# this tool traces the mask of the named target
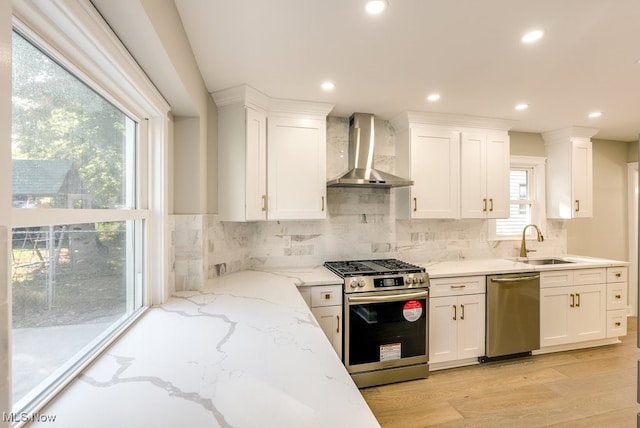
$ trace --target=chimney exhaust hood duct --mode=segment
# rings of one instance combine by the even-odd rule
[[[327,187],[356,187],[383,188],[400,187],[413,185],[413,181],[380,171],[373,168],[373,161],[375,141],[374,130],[374,118],[373,114],[361,113],[354,113],[350,118],[349,141],[349,170],[345,173],[334,179],[327,182]]]

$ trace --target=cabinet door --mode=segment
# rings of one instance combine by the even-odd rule
[[[322,307],[317,307],[312,309],[313,314],[321,328],[331,343],[334,349],[340,358],[342,358],[342,306],[326,306]]]
[[[486,152],[485,148],[486,144],[486,139],[484,135],[463,133],[461,138],[460,189],[461,194],[460,207],[460,214],[461,218],[486,218],[488,203],[486,193]]]
[[[592,146],[591,141],[574,140],[572,143],[572,161],[571,165],[573,208],[573,217],[592,217],[593,213],[592,204]]]
[[[571,287],[556,287],[552,288],[541,288],[540,310],[541,334],[540,346],[543,347],[563,344],[571,342],[571,334],[569,314],[570,302]]]
[[[429,362],[434,363],[454,360],[457,359],[457,348],[458,344],[457,335],[457,321],[459,315],[457,305],[457,296],[447,297],[431,298],[429,304]]]
[[[478,357],[485,354],[485,295],[477,294],[479,295],[464,295],[458,297],[458,306],[460,315],[458,321],[458,332],[457,359],[461,359]]]
[[[246,108],[246,144],[247,148],[246,153],[246,179],[245,184],[246,188],[245,192],[246,196],[246,220],[252,221],[257,220],[265,220],[267,216],[266,206],[267,188],[267,177],[266,173],[267,163],[267,131],[266,114],[250,108]]]
[[[411,129],[411,177],[415,184],[411,188],[411,218],[459,218],[459,162],[460,140],[459,133],[452,131],[439,131],[426,127],[416,126]]]
[[[606,284],[597,284],[575,287],[572,288],[574,308],[570,308],[571,325],[572,329],[571,335],[573,338],[572,342],[600,339],[606,337]]]
[[[326,120],[303,118],[273,117],[268,121],[268,219],[321,219],[326,217]]]
[[[498,135],[488,134],[486,141],[486,195],[488,207],[487,212],[487,218],[508,218],[510,214],[509,210],[510,202],[509,192],[510,174],[510,154],[509,139],[508,135]]]

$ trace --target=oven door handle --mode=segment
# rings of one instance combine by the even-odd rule
[[[382,303],[389,302],[400,301],[408,299],[419,299],[429,297],[429,293],[428,289],[423,291],[417,291],[399,294],[388,295],[378,296],[374,295],[368,296],[348,296],[347,299],[348,303],[358,303],[362,304],[371,303]]]

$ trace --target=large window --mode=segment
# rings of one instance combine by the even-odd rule
[[[14,411],[25,411],[64,380],[114,333],[143,307],[143,251],[146,211],[139,209],[141,193],[138,172],[139,139],[141,123],[93,89],[92,85],[63,65],[24,35],[13,32],[13,93],[12,156],[13,168],[12,301],[13,305],[12,338],[12,370]]]
[[[489,222],[489,234],[492,239],[520,239],[525,226],[532,223],[538,225],[544,234],[546,222],[544,198],[545,158],[512,156],[510,174],[510,216],[506,219],[499,219]],[[527,235],[531,236],[534,231],[530,227],[527,231]]]

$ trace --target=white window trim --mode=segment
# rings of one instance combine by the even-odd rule
[[[537,225],[543,235],[546,235],[547,224],[546,211],[546,196],[545,187],[546,165],[546,157],[525,156],[513,155],[510,158],[510,168],[517,167],[533,168],[534,181],[532,184],[533,199],[539,202],[533,206],[532,218],[536,219]],[[488,239],[492,241],[498,241],[521,240],[521,234],[510,236],[496,236],[496,220],[493,219],[488,222]]]
[[[139,210],[48,210],[44,213],[34,210],[11,208],[11,227],[28,224],[72,223],[76,220],[100,222],[104,221],[145,219],[145,257],[143,271],[146,287],[141,296],[143,307],[164,302],[169,294],[167,280],[170,264],[168,219],[169,195],[169,175],[170,107],[94,7],[89,0],[49,0],[45,1],[13,0],[13,27],[26,35],[80,78],[91,84],[92,88],[139,123],[138,148],[139,196]],[[60,391],[118,336],[112,335],[89,357],[73,368],[68,377],[25,411],[35,412]],[[3,197],[11,201],[11,186],[2,186]],[[4,181],[11,183],[11,168],[4,170]],[[116,331],[123,332],[126,324]]]

